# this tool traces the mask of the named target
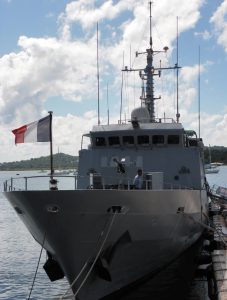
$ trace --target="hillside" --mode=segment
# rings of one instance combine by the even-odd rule
[[[220,162],[225,164],[226,166],[227,164],[227,147],[219,146],[214,146],[210,148],[211,154],[211,161],[214,162]],[[205,163],[209,163],[209,147],[205,147],[204,155],[205,161]]]
[[[0,171],[11,170],[33,170],[31,169],[38,170],[46,170],[50,169],[50,156],[44,156],[46,157],[35,158],[31,158],[33,159],[19,161],[11,162],[0,163]],[[73,156],[62,153],[58,153],[53,155],[53,159],[54,169],[73,169],[77,168],[78,164],[78,158],[77,156]]]
[[[31,158],[33,159],[19,161],[11,162],[0,163],[0,171],[9,170],[46,170],[50,169],[50,156],[44,156],[46,157],[35,158]],[[78,165],[78,156],[73,156],[62,153],[58,153],[53,155],[54,169],[76,169]],[[227,148],[222,146],[215,146],[211,148],[212,162],[221,162],[227,165]],[[205,159],[205,163],[209,163],[209,147],[205,147],[204,154]]]

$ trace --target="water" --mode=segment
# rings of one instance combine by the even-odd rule
[[[227,166],[223,166],[219,167],[219,173],[215,174],[206,174],[207,179],[211,187],[215,184],[218,185],[225,187],[227,187]]]
[[[29,294],[36,268],[41,248],[34,240],[23,224],[14,210],[1,193],[0,195],[0,276],[0,299],[3,300],[16,299],[21,300],[27,299]],[[51,300],[58,299],[68,288],[68,284],[65,279],[54,282],[50,282],[50,281],[42,267],[46,259],[44,250],[34,287],[32,292],[31,299],[36,300],[40,299],[45,300]],[[227,187],[227,166],[221,166],[219,174],[207,174],[207,179],[210,184],[211,185],[215,184]],[[35,172],[0,172],[0,186],[3,190],[3,181],[12,177],[17,177],[18,173],[22,176],[42,175],[39,173]],[[74,185],[73,180],[70,184]]]
[[[41,248],[32,237],[12,207],[11,207],[1,192],[0,197],[0,300],[27,299],[29,294],[39,257]],[[60,295],[66,291],[68,287],[68,283],[65,279],[54,282],[50,282],[50,281],[42,267],[46,259],[45,251],[43,251],[41,261],[31,298],[34,300],[59,299]],[[3,181],[11,177],[17,177],[16,173],[20,173],[20,176],[24,176],[41,175],[36,172],[0,172],[0,181],[1,191],[3,188]]]

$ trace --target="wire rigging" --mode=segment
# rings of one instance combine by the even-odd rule
[[[34,273],[33,281],[31,286],[29,295],[27,299],[28,300],[32,299],[31,298],[31,295],[33,290],[36,278],[38,271],[39,266],[42,255],[43,249],[44,249],[44,245],[46,237],[46,233],[45,231],[44,236],[40,252],[38,262],[36,268],[35,275]]]

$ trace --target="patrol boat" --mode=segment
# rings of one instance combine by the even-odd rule
[[[82,147],[79,153],[79,163],[75,189],[65,190],[54,187],[49,190],[28,190],[28,177],[24,186],[17,190],[12,179],[5,184],[5,195],[37,242],[46,249],[49,258],[43,267],[52,281],[66,276],[72,289],[75,299],[84,300],[106,299],[106,297],[122,291],[127,287],[157,273],[177,258],[200,239],[203,233],[208,209],[208,201],[204,168],[202,139],[196,136],[195,132],[185,130],[179,120],[179,112],[175,119],[156,119],[154,105],[154,76],[160,75],[163,68],[154,66],[153,59],[154,55],[160,52],[153,49],[151,34],[149,46],[146,50],[147,64],[145,68],[138,70],[141,78],[147,85],[141,96],[141,106],[132,111],[130,122],[121,122],[109,125],[97,125],[86,135],[90,140],[89,147]],[[142,189],[133,189],[133,179],[139,168],[143,170],[143,182]],[[178,64],[172,68],[178,70]],[[132,71],[126,67],[125,71]],[[58,181],[52,181],[55,185]]]

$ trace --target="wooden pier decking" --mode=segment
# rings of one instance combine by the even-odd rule
[[[213,241],[212,241],[214,250],[211,252],[212,260],[212,265],[214,280],[214,289],[215,291],[213,299],[218,300],[227,300],[227,212],[227,200],[226,203],[221,199],[217,199],[213,198],[214,202],[211,206],[211,212],[213,215],[211,219],[214,230]]]
[[[227,250],[214,250],[212,254],[212,261],[214,273],[215,280],[217,292],[216,292],[218,300],[227,300]]]

